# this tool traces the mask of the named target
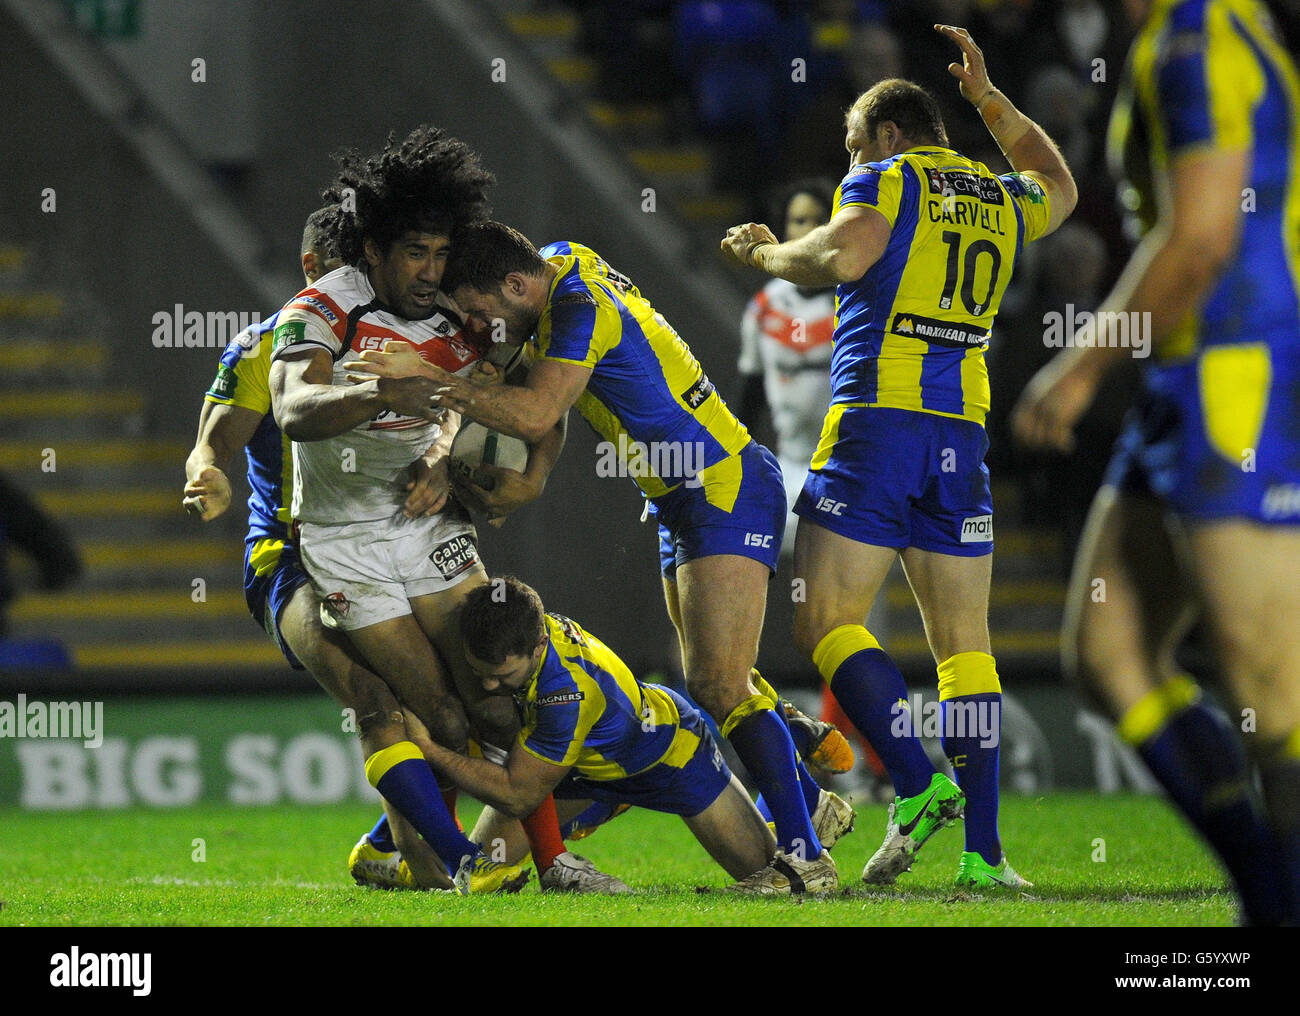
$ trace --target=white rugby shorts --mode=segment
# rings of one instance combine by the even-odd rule
[[[410,599],[450,589],[474,573],[480,564],[476,546],[477,532],[464,510],[457,504],[431,517],[410,520],[403,517],[332,526],[309,523],[300,524],[298,546],[301,561],[320,602],[321,623],[329,628],[345,631],[356,630],[411,613]]]

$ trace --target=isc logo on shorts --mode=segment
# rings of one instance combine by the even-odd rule
[[[818,502],[815,510],[827,512],[836,516],[841,516],[844,510],[847,506],[845,502],[840,502],[828,497],[823,496],[819,498]]]
[[[471,568],[478,560],[474,542],[469,535],[460,535],[436,547],[428,557],[439,570],[444,579],[449,579]]]
[[[773,539],[773,535],[754,532],[745,534],[744,545],[749,546],[767,548],[771,547]]]
[[[962,523],[960,539],[961,543],[978,542],[987,542],[992,540],[992,515],[988,514],[964,519]]]

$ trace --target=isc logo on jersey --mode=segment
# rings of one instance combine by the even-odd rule
[[[446,335],[442,324],[437,327],[440,338],[420,343],[413,343],[410,339],[380,334],[371,334],[357,337],[356,346],[359,351],[372,350],[383,350],[389,341],[404,342],[413,346],[425,361],[453,372],[476,358],[476,352],[461,340],[458,335]],[[449,350],[456,360],[455,364],[447,362],[447,358],[437,356],[440,350]]]
[[[966,518],[962,522],[960,539],[962,543],[973,542],[987,542],[992,540],[992,515],[979,516]]]

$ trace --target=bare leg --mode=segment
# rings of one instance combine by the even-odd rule
[[[733,774],[729,785],[708,808],[699,814],[684,820],[697,839],[715,861],[734,879],[742,879],[764,868],[774,856],[777,844],[769,828],[737,777]]]
[[[1093,503],[1078,551],[1068,594],[1062,641],[1065,673],[1116,722],[1155,687],[1176,675],[1175,652],[1195,616],[1195,605],[1186,566],[1162,506],[1156,500],[1125,495],[1110,487],[1101,489]]]

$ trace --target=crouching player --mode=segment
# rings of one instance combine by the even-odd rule
[[[526,815],[549,793],[581,810],[594,801],[617,809],[628,804],[681,816],[703,847],[732,878],[740,880],[773,864],[780,865],[797,892],[803,889],[799,874],[777,856],[777,841],[737,778],[731,773],[700,713],[671,689],[638,681],[614,652],[572,620],[545,611],[537,592],[511,576],[472,591],[459,618],[467,662],[487,693],[513,696],[523,725],[504,765],[460,755],[434,744],[428,750],[428,761],[462,789],[509,816]]]

